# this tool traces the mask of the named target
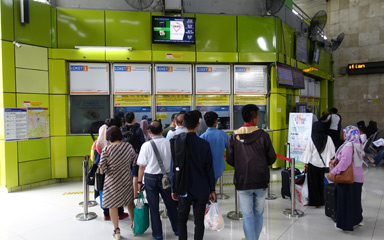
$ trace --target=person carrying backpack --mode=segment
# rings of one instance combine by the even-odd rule
[[[125,142],[129,142],[133,147],[137,155],[139,154],[142,145],[145,141],[144,135],[141,129],[139,124],[136,124],[136,121],[135,116],[133,112],[128,112],[125,116],[125,124],[121,129],[122,134],[123,138],[122,141]],[[137,181],[139,165],[138,167],[135,160],[132,166],[131,170],[131,174],[133,178],[133,182],[134,198],[136,199],[138,196],[138,186]]]

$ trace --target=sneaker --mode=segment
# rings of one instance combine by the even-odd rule
[[[118,220],[122,220],[128,217],[129,215],[129,214],[124,212],[121,216],[120,214],[118,218],[120,219]]]
[[[111,220],[110,219],[110,216],[104,216],[104,220],[107,221]]]

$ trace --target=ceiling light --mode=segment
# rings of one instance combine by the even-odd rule
[[[105,46],[75,46],[76,49],[94,50],[110,50],[117,51],[132,50],[132,47],[121,47]]]

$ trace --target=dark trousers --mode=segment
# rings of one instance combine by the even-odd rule
[[[159,193],[163,200],[166,207],[168,216],[171,223],[172,228],[175,233],[178,233],[178,219],[177,206],[176,202],[172,200],[171,194],[171,190],[170,188],[163,190],[161,181],[163,174],[149,174],[145,173],[144,177],[146,189],[147,198],[149,206],[151,219],[152,236],[159,239],[163,237],[162,227],[162,223],[160,218],[159,207]]]
[[[194,240],[202,240],[204,235],[204,222],[205,210],[208,198],[201,200],[196,199],[192,196],[189,193],[187,197],[179,197],[178,209],[179,211],[178,215],[179,217],[179,240],[186,240],[188,236],[187,227],[187,223],[191,204],[193,203],[194,222],[195,226],[194,233]]]
[[[109,212],[109,208],[104,208],[103,210],[104,216],[108,217],[110,215]],[[118,210],[118,215],[121,216],[124,212],[124,207],[119,207]]]
[[[351,184],[337,184],[337,208],[336,217],[337,227],[343,230],[348,231],[353,231],[353,227],[363,221],[362,211],[361,198],[362,187],[363,183],[356,183]]]
[[[309,163],[308,166],[308,171],[307,175],[308,179],[308,185],[309,201],[309,205],[312,206],[323,206],[324,204],[324,180],[325,168],[319,168]]]

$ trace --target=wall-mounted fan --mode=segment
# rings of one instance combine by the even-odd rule
[[[268,14],[273,15],[274,15],[280,11],[283,6],[285,2],[285,0],[264,0],[265,8]]]
[[[147,8],[155,1],[153,0],[125,0],[127,4],[133,8],[140,10],[142,10]]]
[[[324,10],[320,10],[315,14],[310,23],[309,29],[308,31],[310,39],[314,41],[318,41],[318,35],[319,37],[322,33],[327,21],[327,14]]]
[[[339,47],[342,42],[344,38],[344,33],[340,33],[337,37],[338,38],[332,38],[331,41],[331,47],[332,51],[334,51]]]

